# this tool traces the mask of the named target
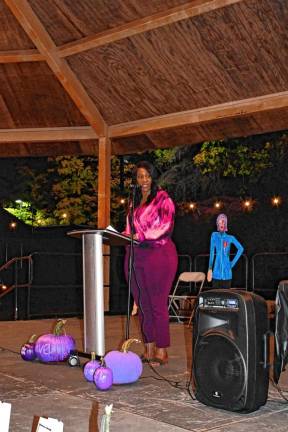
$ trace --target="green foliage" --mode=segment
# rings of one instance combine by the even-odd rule
[[[266,169],[272,166],[270,157],[271,147],[267,144],[261,147],[254,147],[248,143],[235,141],[230,144],[225,143],[222,141],[213,141],[211,142],[205,142],[202,146],[200,151],[193,159],[195,166],[199,167],[202,174],[210,174],[217,173],[217,175],[225,177],[256,177]]]
[[[43,211],[36,219],[41,221],[41,225],[50,224],[96,224],[97,210],[97,161],[95,158],[71,157],[62,156],[54,159],[48,159],[48,165],[47,170],[38,172],[27,168],[26,174],[30,179],[31,196],[34,207]]]
[[[10,206],[5,208],[5,210],[24,222],[29,225],[32,225],[33,223],[34,216],[32,210],[31,205],[29,202],[25,202],[20,200],[20,202],[10,203]]]
[[[56,180],[52,186],[52,195],[55,200],[55,206],[53,214],[58,222],[66,224],[91,224],[96,225],[97,199],[97,161],[92,158],[66,157],[60,157],[56,158],[56,166],[51,173],[56,175]]]
[[[171,149],[158,149],[153,151],[154,161],[155,166],[157,167],[160,172],[162,172],[166,169],[170,167],[173,162],[175,161],[175,157],[177,152],[177,148],[173,148]]]
[[[265,194],[283,193],[288,177],[286,168],[288,157],[288,134],[278,133],[234,140],[205,142],[201,145],[169,149],[160,149],[137,155],[113,157],[111,161],[111,224],[121,230],[125,222],[132,169],[139,160],[148,160],[156,166],[160,174],[159,184],[168,191],[177,203],[206,199],[216,195],[234,196],[249,195],[259,197]],[[1,201],[11,202],[8,206],[13,214],[29,224],[39,225],[58,224],[97,225],[98,162],[97,158],[87,157],[60,157],[46,161],[32,161],[10,164],[9,169],[3,168],[4,175],[0,178],[7,185]],[[28,203],[20,207],[14,201],[16,197]],[[21,188],[14,188],[15,176],[21,184]],[[8,180],[8,173],[13,173],[13,180]],[[14,174],[17,165],[19,168],[18,173]]]

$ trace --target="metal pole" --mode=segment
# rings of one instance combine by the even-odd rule
[[[93,351],[96,355],[103,356],[105,355],[104,325],[104,306],[103,283],[103,264],[102,241],[102,233],[87,233],[82,233],[83,257],[83,293],[84,315],[84,352],[89,353]]]
[[[15,287],[14,294],[14,320],[18,320],[18,261],[15,262],[14,273],[15,271],[14,280]]]

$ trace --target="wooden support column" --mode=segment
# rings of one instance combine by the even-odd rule
[[[98,228],[106,228],[110,223],[110,209],[111,187],[111,139],[107,136],[99,137],[98,164]],[[110,266],[110,247],[106,245],[103,245],[103,267],[104,289],[104,310],[107,311],[109,310]]]
[[[105,228],[110,222],[110,204],[111,190],[110,186],[111,182],[111,143],[110,139],[106,136],[99,138],[98,166],[98,228]]]

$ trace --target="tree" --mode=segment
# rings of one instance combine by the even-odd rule
[[[37,218],[35,223],[40,225],[47,224],[96,224],[97,216],[97,161],[95,158],[71,157],[62,156],[54,159],[48,159],[47,164],[47,170],[43,171],[34,170],[29,167],[26,170],[26,174],[29,179],[32,206],[42,211],[41,224]]]

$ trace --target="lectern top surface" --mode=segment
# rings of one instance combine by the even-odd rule
[[[98,235],[102,236],[103,243],[108,244],[112,246],[123,246],[129,244],[131,241],[130,237],[127,236],[116,231],[114,231],[107,229],[84,229],[82,230],[74,230],[67,233],[69,236],[74,237],[81,238],[82,236],[91,235]],[[139,242],[135,240],[132,242],[137,245]]]

